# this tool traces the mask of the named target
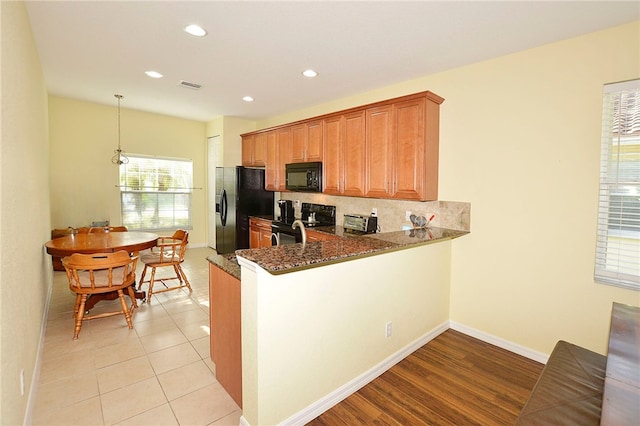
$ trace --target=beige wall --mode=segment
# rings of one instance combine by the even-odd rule
[[[549,353],[558,339],[565,339],[602,353],[606,352],[610,310],[612,301],[640,305],[640,293],[594,283],[593,276],[597,208],[602,84],[640,77],[640,21],[626,25],[402,83],[259,122],[256,127],[263,128],[345,108],[424,90],[430,90],[445,98],[441,111],[439,199],[471,203],[471,234],[454,242],[452,260],[451,320],[480,331],[543,353]]]
[[[107,219],[114,225],[121,223],[118,181],[118,167],[110,162],[117,145],[117,104],[115,98],[110,106],[51,96],[49,102],[51,152],[51,218],[53,227],[86,226],[92,222]],[[127,109],[125,109],[127,97],[125,93],[121,105],[121,146],[126,153],[179,158],[193,159],[193,182],[194,188],[192,202],[193,228],[190,232],[190,243],[194,245],[204,244],[206,240],[206,123]]]
[[[251,263],[242,266],[242,319],[243,417],[250,425],[303,424],[323,412],[317,409],[343,393],[350,393],[358,388],[357,383],[372,379],[373,372],[381,373],[389,360],[408,347],[413,347],[405,356],[429,339],[443,330],[449,317],[449,296],[451,240],[296,272],[273,275]],[[386,322],[392,322],[392,335],[385,338]]]
[[[0,31],[2,57],[0,67],[1,86],[0,145],[0,330],[1,389],[0,396],[0,425],[19,425],[23,422],[34,377],[48,291],[51,285],[51,262],[42,245],[49,239],[50,222],[49,199],[49,157],[46,89],[27,14],[23,3],[2,1],[0,5],[1,24]],[[21,395],[20,382],[20,371],[24,369],[25,393]]]
[[[217,117],[207,123],[206,128],[207,137],[220,136],[222,145],[222,155],[220,163],[215,165],[218,167],[234,167],[242,164],[242,147],[241,134],[255,130],[255,122],[234,117]]]

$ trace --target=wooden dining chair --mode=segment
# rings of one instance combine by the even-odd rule
[[[127,232],[128,230],[126,226],[105,226],[103,227],[93,227],[89,228],[89,233],[99,233],[118,232]]]
[[[144,268],[139,282],[138,289],[140,290],[144,282],[149,284],[147,299],[150,303],[153,294],[180,289],[186,287],[192,292],[190,284],[181,266],[184,261],[184,257],[188,243],[188,231],[182,230],[178,230],[170,237],[158,237],[157,246],[148,252],[142,254],[140,259],[144,264]],[[168,277],[156,278],[156,268],[168,268],[172,268],[174,274]],[[154,289],[154,284],[159,281],[166,287],[159,290]],[[167,286],[166,281],[178,280],[179,284],[171,287]],[[148,268],[151,268],[151,275],[149,280],[144,281]]]
[[[75,253],[62,259],[62,263],[66,271],[69,282],[70,289],[77,294],[74,309],[75,327],[73,340],[77,339],[81,329],[83,321],[111,316],[120,314],[124,314],[128,327],[132,330],[132,312],[137,306],[134,290],[136,279],[135,274],[138,256],[131,257],[125,250],[111,253],[105,253],[85,254]],[[85,304],[89,295],[116,291],[120,302],[121,310],[106,312],[93,315],[85,315]],[[131,308],[127,306],[124,296],[125,288],[132,302]]]

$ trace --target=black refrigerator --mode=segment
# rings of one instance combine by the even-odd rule
[[[238,166],[239,167],[216,167],[216,250],[218,254],[232,253],[237,249],[249,248],[249,216],[273,215],[274,203],[274,193],[265,190],[265,169],[255,169]]]

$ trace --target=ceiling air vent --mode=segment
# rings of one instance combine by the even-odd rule
[[[180,86],[196,90],[200,89],[202,86],[203,85],[199,84],[183,80],[182,79],[179,83],[179,87]]]

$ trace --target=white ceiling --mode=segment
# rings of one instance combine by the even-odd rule
[[[50,94],[116,106],[115,93],[123,94],[122,107],[205,121],[221,115],[257,120],[461,66],[640,19],[640,1],[589,1],[573,2],[551,1],[270,1],[27,1],[27,7],[47,86]],[[205,38],[196,38],[181,31],[189,23],[197,23],[209,31]],[[180,80],[202,84],[202,89],[195,90],[177,86]],[[309,67],[320,73],[316,79],[303,78],[300,73]],[[165,76],[161,79],[151,79],[143,73],[148,70],[156,70]],[[246,95],[254,96],[256,102],[246,103],[240,99]]]

